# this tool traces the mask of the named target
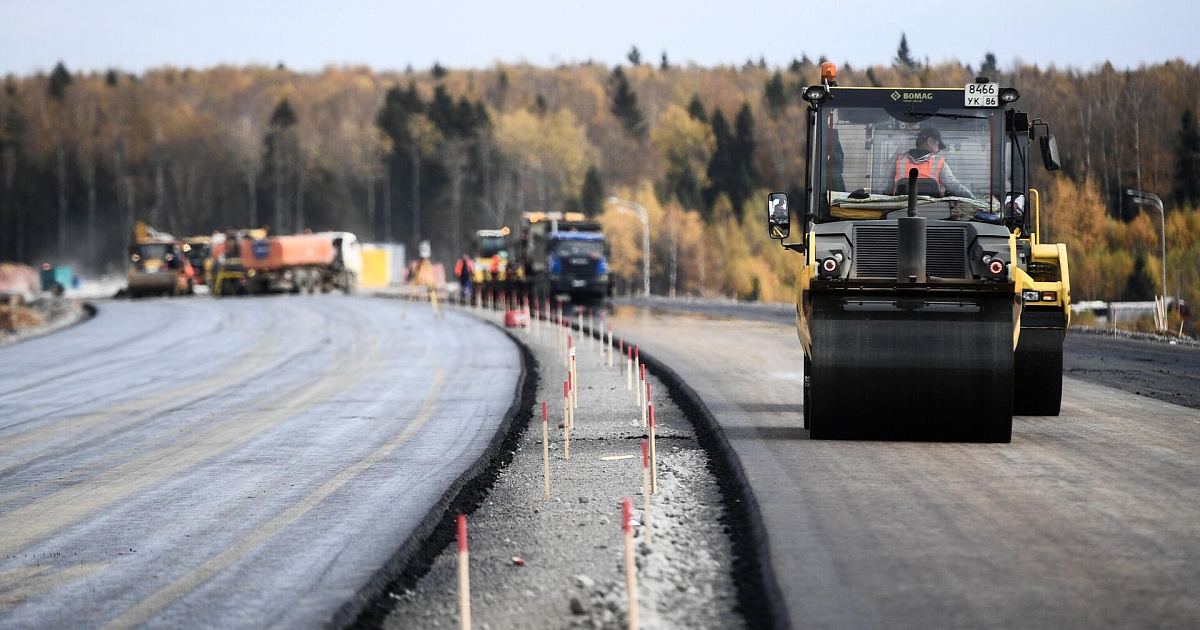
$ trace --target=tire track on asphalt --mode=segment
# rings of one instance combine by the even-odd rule
[[[158,322],[163,326],[149,331],[142,329],[137,331],[137,336],[124,338],[95,346],[75,346],[71,348],[78,355],[57,363],[56,367],[62,370],[51,372],[44,370],[38,374],[39,379],[34,382],[18,382],[12,390],[0,391],[0,403],[13,397],[28,399],[40,390],[50,388],[57,389],[67,379],[102,370],[111,372],[124,366],[144,364],[150,359],[169,355],[191,343],[201,342],[203,338],[217,333],[227,324],[229,316],[214,312],[212,320],[201,326],[190,326],[184,330],[189,335],[162,345],[154,344],[161,333],[180,333],[179,326],[171,326],[171,318],[167,311],[155,313],[158,318],[166,321]],[[121,349],[124,353],[115,359],[109,356],[115,349]],[[104,332],[97,328],[91,328],[92,338]],[[172,304],[170,308],[181,308],[176,304]],[[110,322],[104,321],[105,329]],[[4,384],[0,378],[0,388]],[[6,425],[5,428],[17,425]]]
[[[375,374],[383,365],[377,344],[365,347],[357,339],[334,359],[314,382],[306,382],[234,415],[216,414],[227,419],[204,429],[189,437],[126,462],[75,485],[65,488],[27,505],[0,515],[0,532],[7,533],[0,541],[0,556],[10,555],[80,520],[93,513],[209,458],[237,447],[290,417],[302,413],[331,395],[355,385]],[[356,356],[363,359],[357,366]]]
[[[238,355],[237,359],[247,356],[252,357],[247,361],[234,360],[232,369],[226,370],[211,378],[151,396],[120,402],[103,409],[79,415],[68,416],[4,436],[0,446],[0,456],[7,455],[66,434],[77,434],[110,421],[112,429],[118,430],[157,415],[193,404],[270,367],[275,353],[282,344],[284,322],[275,320],[268,332],[257,343]],[[71,429],[64,431],[63,424],[69,424]],[[55,449],[62,448],[63,444],[54,444]],[[11,429],[21,423],[6,426]],[[0,469],[0,479],[6,473]]]
[[[107,629],[131,628],[143,624],[158,612],[184,596],[262,544],[287,526],[293,523],[365,470],[385,458],[406,442],[427,423],[432,416],[444,388],[446,378],[435,357],[427,353],[427,358],[434,371],[434,377],[429,392],[416,416],[397,436],[362,459],[342,471],[235,544],[137,604],[103,626]]]

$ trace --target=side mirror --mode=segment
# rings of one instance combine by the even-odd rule
[[[787,238],[790,233],[790,208],[788,204],[788,197],[786,193],[776,192],[769,194],[768,201],[767,215],[770,238],[780,240]]]
[[[1044,134],[1039,138],[1043,162],[1046,170],[1055,171],[1061,169],[1061,163],[1056,139],[1053,134]]]

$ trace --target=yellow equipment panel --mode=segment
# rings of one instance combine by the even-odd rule
[[[390,252],[384,249],[364,249],[361,254],[362,260],[362,272],[358,284],[363,287],[386,287],[391,283],[389,257]]]

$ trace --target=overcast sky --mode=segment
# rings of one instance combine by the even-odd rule
[[[378,69],[426,68],[436,60],[451,68],[486,67],[498,61],[546,65],[590,59],[610,65],[620,63],[634,44],[655,64],[664,50],[673,63],[726,64],[765,57],[770,65],[784,65],[803,54],[859,65],[890,63],[903,31],[916,58],[936,62],[957,59],[977,67],[985,52],[994,51],[1004,68],[1016,59],[1039,64],[1090,68],[1109,60],[1120,69],[1177,58],[1200,64],[1200,2],[1193,0],[1082,0],[922,1],[871,0],[834,2],[737,0],[684,2],[608,0],[541,2],[530,0],[496,0],[407,2],[375,0],[203,0],[0,0],[0,74],[45,71],[62,59],[72,71],[117,67],[132,72],[162,65],[204,67],[220,64],[284,64],[295,70],[316,70],[328,64],[366,64]]]

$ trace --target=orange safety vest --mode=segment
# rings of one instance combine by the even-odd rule
[[[944,195],[944,188],[940,180],[940,173],[945,162],[945,158],[937,157],[919,162],[913,161],[907,152],[903,152],[897,157],[894,181],[898,182],[902,180],[907,181],[910,169],[915,167],[918,171],[918,179],[929,179],[934,181],[938,187],[940,193]]]

